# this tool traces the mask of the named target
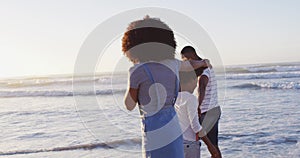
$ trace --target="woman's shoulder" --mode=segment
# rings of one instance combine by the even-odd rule
[[[139,64],[135,64],[129,68],[129,72],[132,76],[132,74],[140,71],[141,69],[141,65],[142,65],[140,62]]]

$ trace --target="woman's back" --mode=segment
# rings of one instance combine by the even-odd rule
[[[135,84],[130,86],[133,87],[139,88],[139,99],[139,103],[144,106],[151,105],[149,104],[151,100],[150,96],[154,97],[153,99],[160,97],[160,101],[164,101],[166,98],[165,102],[161,103],[165,106],[169,106],[173,105],[174,101],[174,98],[176,98],[176,84],[179,84],[175,81],[179,79],[177,78],[178,74],[178,70],[180,66],[180,61],[174,60],[163,60],[165,61],[157,62],[151,62],[138,64],[134,66],[130,69],[130,83]],[[155,83],[159,84],[164,88],[159,88],[159,94],[157,95],[157,91],[155,90],[156,86],[155,88],[154,86],[154,90],[150,90],[150,86],[153,85],[153,82],[149,76],[149,74],[145,68],[144,65],[146,65],[152,76]]]

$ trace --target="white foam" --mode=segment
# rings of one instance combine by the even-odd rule
[[[264,65],[258,64],[256,65],[245,65],[231,66],[227,66],[226,69],[228,72],[241,73],[250,73],[267,72],[285,72],[300,71],[300,66],[299,64],[283,65]]]
[[[255,89],[259,88],[274,89],[300,89],[300,82],[254,82],[250,83],[246,83],[239,85],[231,86],[234,88],[243,88],[241,89],[248,88],[257,88]]]
[[[244,73],[234,74],[232,73],[226,74],[226,79],[237,79],[241,80],[246,79],[268,79],[285,78],[300,78],[300,71],[295,71],[297,72],[277,72],[259,73]]]
[[[107,90],[86,91],[82,91],[76,92],[75,93],[72,91],[54,90],[44,91],[27,91],[23,90],[17,91],[0,91],[0,97],[34,97],[38,96],[51,97],[60,97],[78,95],[86,96],[93,95],[108,95],[112,94],[121,93],[125,92],[125,89],[113,89],[115,90],[109,89],[105,89]]]

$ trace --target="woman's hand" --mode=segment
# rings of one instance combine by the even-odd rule
[[[180,71],[191,71],[195,70],[199,68],[204,68],[208,67],[210,68],[212,67],[209,60],[207,59],[203,59],[205,60],[189,60],[181,61],[181,64]]]
[[[211,65],[209,60],[208,59],[204,59],[201,61],[204,61],[206,65],[206,67],[212,68],[212,65]]]

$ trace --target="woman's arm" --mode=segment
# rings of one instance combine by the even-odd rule
[[[124,98],[124,102],[127,109],[127,110],[131,111],[135,108],[138,98],[138,89],[130,88],[129,88],[126,93]]]
[[[192,71],[198,68],[203,67],[211,67],[210,63],[208,59],[203,59],[205,60],[189,60],[181,61],[180,71]]]

